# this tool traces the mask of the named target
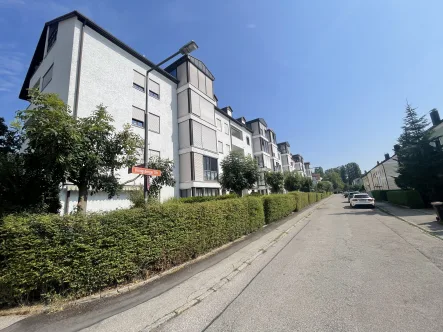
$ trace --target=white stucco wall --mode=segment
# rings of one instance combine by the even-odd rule
[[[114,125],[120,131],[125,124],[130,124],[132,120],[132,106],[145,109],[145,94],[133,88],[134,70],[144,74],[149,67],[90,28],[85,25],[84,33],[78,108],[78,117],[84,117],[90,115],[97,105],[103,104],[114,119]],[[161,158],[168,158],[175,162],[174,176],[179,181],[178,135],[177,112],[176,83],[154,71],[149,74],[150,79],[160,84],[160,100],[150,97],[148,112],[160,117],[160,133],[149,132],[149,149],[159,151]],[[162,188],[161,199],[165,200],[174,196],[178,196],[178,182],[175,188],[168,187]],[[136,177],[128,173],[127,168],[118,172],[122,182]],[[144,139],[144,129],[133,127],[134,131]],[[141,185],[143,181],[142,176],[135,181],[127,184]],[[78,53],[78,44],[74,46],[73,55]],[[79,33],[80,26],[78,21],[75,34]],[[75,73],[73,64],[72,78]],[[94,203],[90,202],[91,210]]]
[[[72,57],[73,41],[73,37],[76,18],[72,18],[58,23],[58,27],[57,38],[55,43],[46,55],[38,68],[31,78],[29,88],[32,88],[40,78],[40,88],[42,92],[46,92],[57,93],[64,102],[68,102],[68,96],[70,84],[70,78]],[[43,77],[51,66],[53,65],[52,79],[46,87],[42,90],[42,85]]]

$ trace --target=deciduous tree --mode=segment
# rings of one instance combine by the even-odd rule
[[[237,195],[242,196],[242,191],[246,189],[252,189],[257,181],[258,181],[259,173],[257,162],[249,156],[244,156],[241,152],[233,151],[221,162],[222,174],[219,180],[220,183],[224,189],[235,192]]]
[[[284,185],[284,177],[283,173],[279,172],[267,172],[265,173],[264,174],[265,182],[267,185],[271,187],[271,192],[274,193],[280,193],[283,191]]]

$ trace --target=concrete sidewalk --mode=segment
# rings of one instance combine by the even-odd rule
[[[433,209],[411,209],[391,204],[392,203],[376,201],[376,207],[383,211],[411,224],[416,226],[429,233],[443,240],[443,224],[436,221],[436,215]]]

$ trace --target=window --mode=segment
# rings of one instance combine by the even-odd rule
[[[230,152],[230,145],[228,144],[226,144],[226,153],[229,154]]]
[[[205,182],[206,181],[216,181],[218,178],[218,166],[217,159],[206,156],[203,156],[204,177]]]
[[[261,148],[261,150],[267,153],[269,152],[268,144],[267,140],[266,142],[263,138],[260,138]]]
[[[223,153],[223,143],[220,141],[218,141],[218,151],[219,153]]]
[[[144,126],[144,122],[133,118],[132,121],[132,125],[135,126],[143,128]]]
[[[149,82],[149,96],[153,97],[157,99],[160,99],[160,87],[158,83],[150,79]]]
[[[195,188],[195,196],[200,196],[198,197],[203,196],[204,196],[204,188]]]
[[[160,133],[160,117],[151,113],[149,113],[148,118],[148,130],[156,133]]]
[[[231,132],[232,136],[233,136],[241,140],[243,140],[243,132],[240,130],[232,126],[231,127]]]
[[[248,145],[250,145],[250,141],[249,137],[246,137],[247,146]]]
[[[220,119],[216,119],[217,123],[217,129],[220,131],[222,131],[222,124]]]
[[[58,27],[58,23],[55,23],[49,26],[48,39],[48,44],[46,53],[49,53],[50,50],[55,43],[57,38]]]
[[[258,166],[262,168],[263,167],[264,167],[263,161],[263,157],[261,154],[260,156],[256,156],[254,157],[257,162]]]
[[[133,78],[133,88],[134,88],[139,91],[144,92],[145,92],[145,76],[142,74],[134,70],[133,73],[134,77]]]
[[[155,150],[151,150],[150,148],[149,153],[149,157],[152,158],[160,158],[160,151]]]
[[[143,128],[144,126],[144,110],[141,109],[133,106],[132,109],[132,125]]]
[[[191,189],[183,189],[181,190],[180,191],[180,197],[184,198],[189,197],[191,197],[192,196],[191,191]]]
[[[36,82],[32,88],[35,89],[40,90],[40,77],[37,82]]]
[[[218,196],[219,194],[219,189],[215,188],[204,188],[204,196]]]
[[[229,134],[229,128],[227,123],[224,123],[225,131],[226,134]]]
[[[49,84],[52,79],[53,73],[53,65],[51,65],[51,66],[48,70],[43,77],[42,88],[43,91],[48,84]]]

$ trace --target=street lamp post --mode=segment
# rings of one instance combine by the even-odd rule
[[[148,120],[149,90],[149,73],[154,70],[159,70],[159,67],[173,58],[179,54],[186,55],[198,49],[198,45],[192,40],[180,48],[177,52],[152,67],[146,71],[145,82],[145,91],[146,97],[145,102],[144,125],[145,129],[144,146],[144,167],[147,168],[149,160],[149,146],[148,139],[149,133],[148,124]],[[144,174],[144,197],[146,202],[148,198],[148,186],[149,176]]]

